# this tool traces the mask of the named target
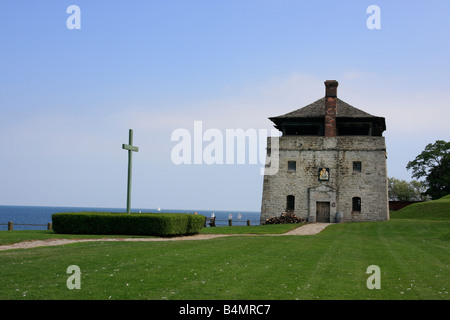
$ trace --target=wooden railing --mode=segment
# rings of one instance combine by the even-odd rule
[[[251,222],[258,222],[259,224],[259,220],[234,220],[230,219],[224,220],[220,220],[215,218],[207,218],[206,216],[205,221],[205,222],[204,226],[206,227],[208,223],[210,227],[216,227],[216,222],[221,221],[228,221],[228,226],[232,226],[233,225],[233,221],[236,222],[246,222],[246,225],[249,226],[251,225]]]
[[[42,224],[30,224],[18,223],[14,223],[10,221],[11,222],[5,223],[0,223],[0,225],[7,225],[8,227],[8,231],[9,231],[13,230],[14,226],[15,225],[19,225],[36,226],[47,226],[47,230],[52,230],[52,223]]]

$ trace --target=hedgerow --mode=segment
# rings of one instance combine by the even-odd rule
[[[205,217],[200,215],[176,213],[133,213],[129,214],[123,213],[85,212],[79,213],[57,213],[52,215],[53,230],[57,233],[68,234],[85,234],[126,235],[142,235],[165,236],[188,235],[198,233],[204,225]]]

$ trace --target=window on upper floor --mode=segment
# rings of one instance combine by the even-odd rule
[[[362,165],[361,161],[354,161],[353,164],[353,172],[361,172],[362,169]]]
[[[291,172],[295,172],[296,170],[296,161],[288,161],[288,171]]]

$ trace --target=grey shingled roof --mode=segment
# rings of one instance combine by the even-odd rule
[[[271,120],[279,120],[293,118],[319,118],[325,116],[325,97],[324,97],[304,107],[300,108],[296,110],[280,116],[268,118]],[[336,116],[342,118],[378,118],[370,114],[352,106],[337,97],[337,111]]]

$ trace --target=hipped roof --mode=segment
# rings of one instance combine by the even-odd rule
[[[298,109],[294,111],[279,116],[268,118],[271,120],[280,120],[298,118],[320,118],[325,116],[325,97],[324,97],[304,107]],[[379,118],[352,106],[337,97],[337,107],[336,118]]]
[[[275,123],[275,127],[279,129],[281,125],[304,120],[321,118],[325,118],[325,97],[324,97],[306,106],[280,116],[268,118]],[[359,121],[364,122],[369,121],[373,123],[383,131],[386,130],[385,119],[384,117],[377,117],[350,105],[344,101],[336,97],[337,103],[336,118],[348,121],[357,122]]]

